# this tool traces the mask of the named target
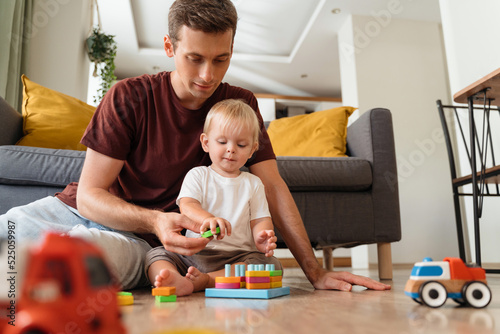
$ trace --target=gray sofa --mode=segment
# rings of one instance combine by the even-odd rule
[[[298,207],[313,247],[323,249],[325,266],[332,269],[332,250],[336,248],[376,243],[378,247],[379,265],[379,275],[381,279],[392,279],[391,243],[400,240],[401,235],[396,163],[391,114],[387,109],[370,109],[348,128],[347,141],[347,158],[324,158],[278,157],[277,161],[280,173],[287,184]],[[86,152],[77,151],[24,147],[14,145],[22,135],[22,117],[0,98],[0,215],[12,207],[22,205],[62,190],[69,182],[78,181]],[[280,246],[285,247],[281,237],[278,232]]]

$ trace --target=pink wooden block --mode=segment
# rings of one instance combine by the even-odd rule
[[[240,289],[240,283],[215,283],[215,288],[218,289]]]
[[[270,281],[270,277],[247,277],[246,280],[247,283],[269,283]]]

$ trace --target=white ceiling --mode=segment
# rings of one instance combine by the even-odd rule
[[[439,3],[435,0],[233,0],[238,12],[239,18],[231,65],[225,77],[225,81],[251,90],[256,93],[266,93],[286,95],[340,97],[340,78],[337,41],[337,32],[349,14],[370,16],[382,26],[389,23],[393,18],[431,21],[440,22]],[[115,35],[118,46],[115,74],[120,78],[174,69],[173,61],[165,55],[163,48],[163,37],[167,32],[167,14],[173,0],[98,0],[103,29],[106,33]],[[333,14],[332,10],[337,8],[341,10],[340,14]]]

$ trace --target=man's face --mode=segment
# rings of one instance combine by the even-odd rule
[[[179,38],[175,50],[168,36],[165,37],[165,49],[169,57],[174,57],[176,69],[172,74],[172,83],[174,90],[181,101],[183,105],[191,109],[197,109],[213,94],[221,82],[229,66],[232,53],[232,31],[229,30],[223,33],[215,34],[211,34],[196,30],[183,26],[180,31]]]

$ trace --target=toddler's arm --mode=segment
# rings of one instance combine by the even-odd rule
[[[199,201],[195,199],[187,197],[184,197],[179,200],[179,206],[181,213],[185,215],[189,218],[194,221],[202,224],[199,233],[202,233],[210,229],[217,240],[218,239],[222,239],[226,234],[229,236],[231,235],[231,225],[228,221],[224,219],[219,217],[215,217],[210,213],[203,209]],[[216,226],[220,227],[220,234],[216,235]]]
[[[272,221],[270,217],[266,217],[264,218],[256,219],[251,221],[251,227],[254,240],[257,249],[266,255],[266,257],[271,257],[274,253],[274,249],[276,249],[277,245],[276,246],[277,238],[275,235],[274,229]]]

